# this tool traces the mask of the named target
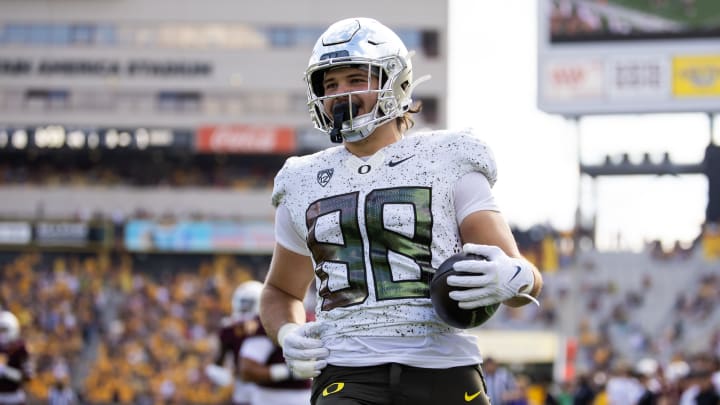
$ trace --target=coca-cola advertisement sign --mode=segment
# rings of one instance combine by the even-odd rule
[[[293,153],[296,149],[295,132],[292,128],[284,127],[270,127],[239,125],[229,125],[225,126],[205,126],[198,129],[196,140],[196,151],[201,152],[228,153]]]

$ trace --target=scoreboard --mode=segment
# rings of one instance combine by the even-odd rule
[[[716,112],[720,105],[720,2],[713,0],[698,0],[693,2],[665,1],[610,0],[603,2],[580,0],[540,0],[538,12],[538,107],[545,112],[573,117],[594,114],[693,112]]]

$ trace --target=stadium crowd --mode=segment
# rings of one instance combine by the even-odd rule
[[[228,401],[230,390],[214,385],[202,371],[217,351],[216,333],[222,317],[228,313],[233,287],[247,279],[263,279],[267,266],[266,259],[237,256],[169,257],[142,260],[126,254],[72,254],[35,252],[2,254],[0,305],[17,316],[37,370],[26,387],[32,403],[45,403],[51,390],[65,383],[86,404],[220,404]],[[637,400],[647,391],[673,405],[681,398],[720,385],[720,327],[706,328],[701,341],[689,331],[699,325],[718,325],[720,302],[720,277],[707,266],[698,268],[696,263],[708,263],[698,247],[689,256],[656,258],[649,248],[645,255],[646,263],[670,267],[688,281],[669,293],[655,285],[654,269],[644,269],[638,277],[605,278],[601,264],[590,259],[569,259],[569,265],[546,270],[547,283],[541,307],[503,308],[483,327],[503,329],[533,328],[575,335],[576,348],[572,374],[566,380],[536,381],[521,368],[511,367],[509,391],[521,392],[522,401],[512,404],[573,403],[652,403],[626,401]],[[670,303],[660,329],[642,324],[650,307],[662,312],[665,307],[654,302],[660,294]],[[567,308],[581,308],[582,320],[568,323]],[[542,260],[543,242],[547,250],[548,238],[536,240],[536,260]],[[607,272],[607,277],[615,277],[628,269]],[[561,243],[556,234],[547,234],[558,247]]]
[[[224,403],[230,391],[213,386],[202,371],[214,355],[216,337],[214,333],[222,317],[229,312],[230,296],[235,285],[245,280],[258,277],[247,264],[237,263],[225,256],[198,263],[191,269],[185,268],[187,260],[177,259],[170,261],[178,267],[170,271],[141,271],[134,268],[130,257],[45,255],[35,253],[3,257],[2,282],[2,307],[16,314],[20,322],[22,337],[26,342],[35,364],[35,375],[27,384],[27,392],[35,404],[48,399],[49,390],[60,381],[70,384],[83,403],[96,404],[179,404],[186,403],[209,404]]]
[[[34,162],[11,157],[7,157],[0,164],[0,185],[30,185],[37,186],[50,185],[91,187],[96,186],[108,187],[117,186],[150,187],[216,187],[234,189],[266,189],[272,187],[273,174],[277,169],[277,157],[266,158],[266,161],[258,162],[259,158],[239,155],[133,155],[134,165],[123,164],[128,157],[124,154],[106,155],[98,156],[87,154],[74,154],[70,156],[56,155],[44,155]]]
[[[74,253],[59,249],[15,251],[9,248],[0,253],[0,308],[16,314],[36,368],[26,387],[32,405],[45,403],[60,390],[71,390],[81,404],[220,404],[228,402],[232,389],[215,385],[203,371],[217,351],[217,334],[223,316],[229,314],[231,292],[241,281],[264,278],[269,258],[256,256],[124,254],[121,239],[108,252]],[[720,259],[720,225],[707,223],[702,234],[689,248],[679,244],[667,250],[658,242],[650,242],[639,263],[629,260],[605,263],[606,256],[575,248],[592,239],[592,230],[561,232],[545,225],[512,230],[523,254],[543,271],[546,281],[540,307],[504,308],[480,328],[552,330],[573,342],[572,372],[555,379],[541,378],[516,364],[505,364],[498,376],[498,389],[515,398],[511,404],[623,404],[664,402],[637,402],[649,391],[669,404],[679,403],[684,392],[687,397],[720,385],[720,326],[720,289],[720,277],[714,269]],[[144,185],[269,188],[272,162],[259,162],[252,176],[238,175],[236,168],[248,167],[245,162],[236,166],[213,157],[206,166],[156,162],[158,170],[117,172],[112,165],[60,167],[61,161],[27,170],[15,163],[0,163],[0,184],[50,184],[87,186]],[[226,179],[250,177],[241,184]],[[147,218],[149,214],[137,211],[135,218]],[[122,221],[115,224],[121,236]]]

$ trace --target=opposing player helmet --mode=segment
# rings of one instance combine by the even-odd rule
[[[232,311],[234,315],[239,316],[245,319],[251,318],[257,315],[259,311],[259,304],[260,296],[263,284],[254,280],[244,282],[237,287],[234,292],[232,298]]]
[[[6,344],[13,341],[17,340],[19,337],[19,323],[17,317],[9,311],[0,311],[0,344]]]
[[[409,110],[412,104],[413,77],[410,54],[401,39],[390,29],[376,20],[368,18],[351,18],[339,21],[331,25],[320,37],[315,44],[305,75],[309,112],[316,127],[330,135],[333,142],[354,142],[365,138],[378,126],[403,114]],[[347,92],[325,97],[323,87],[324,72],[336,67],[358,67],[367,71],[369,75],[377,75],[379,86],[360,92]],[[378,100],[371,112],[356,117],[357,110],[352,108],[352,95],[367,92],[377,93]],[[332,97],[348,99],[345,114],[333,113],[334,117],[328,114],[322,103]]]

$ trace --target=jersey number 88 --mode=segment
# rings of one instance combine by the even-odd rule
[[[315,272],[321,283],[318,295],[323,298],[321,309],[327,311],[337,308],[361,304],[368,298],[368,278],[365,248],[367,244],[376,300],[386,300],[429,297],[429,283],[433,270],[431,264],[432,218],[430,206],[432,190],[422,187],[403,187],[373,190],[364,198],[364,227],[360,227],[360,194],[356,192],[334,196],[316,201],[310,205],[306,213],[306,223],[308,231],[308,245],[316,265]],[[403,263],[414,263],[409,271],[404,271],[402,276],[395,275],[389,259],[394,255]],[[400,232],[396,229],[390,229],[385,223],[403,223],[403,228],[410,232]],[[331,241],[321,235],[339,231],[341,238]],[[326,226],[327,221],[318,220],[332,216],[332,226]],[[385,218],[391,211],[393,216],[404,213],[397,218]]]

